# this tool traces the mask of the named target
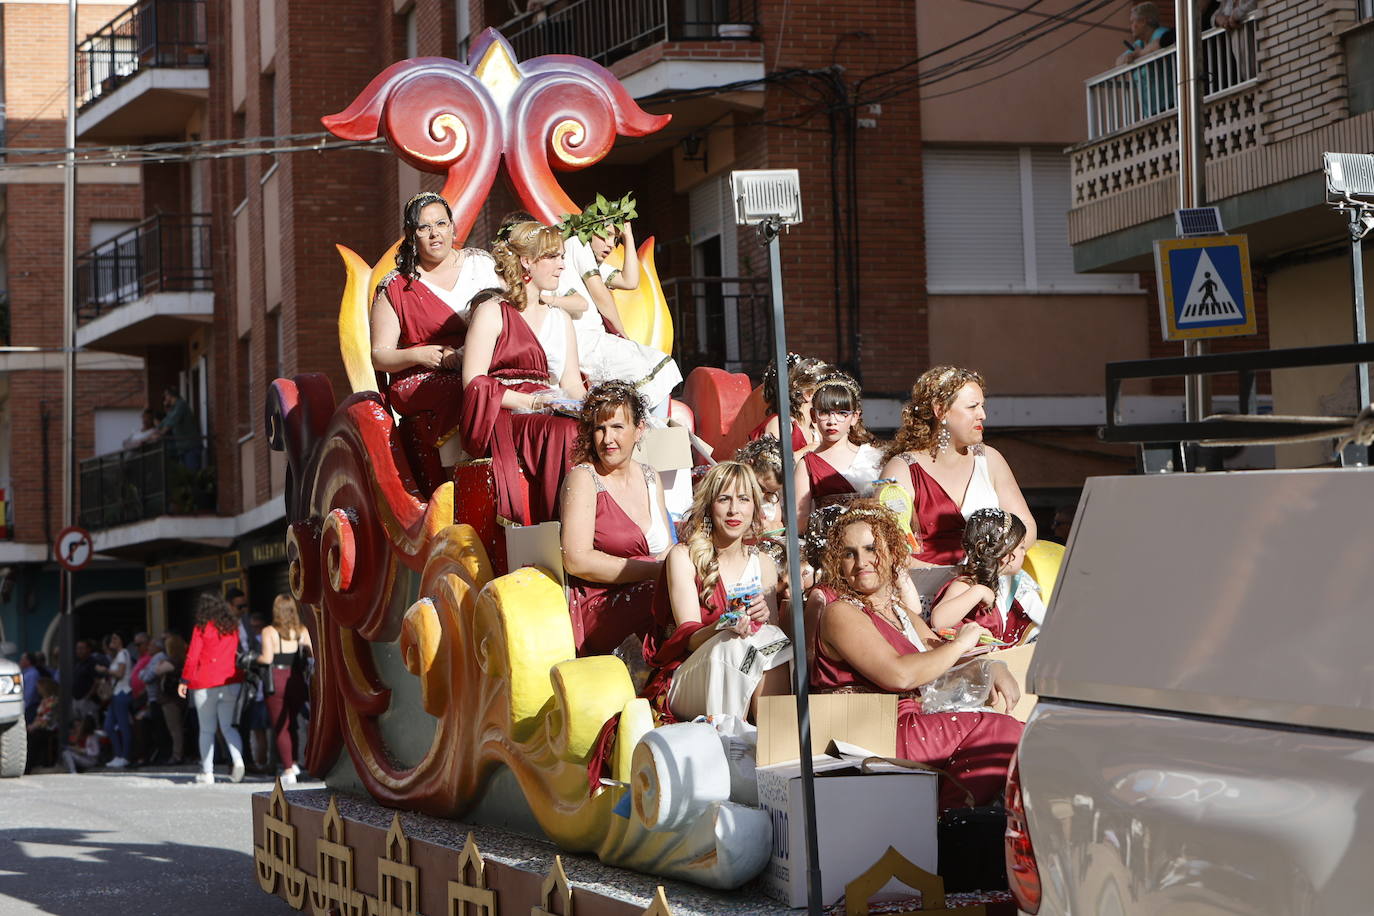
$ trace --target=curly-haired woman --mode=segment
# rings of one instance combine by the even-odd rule
[[[978,623],[964,623],[952,640],[940,640],[921,619],[918,608],[909,608],[901,601],[897,582],[905,574],[906,538],[892,514],[877,500],[854,500],[835,521],[822,561],[822,578],[839,596],[821,612],[815,656],[810,672],[811,687],[819,693],[890,693],[899,695],[897,756],[943,768],[959,781],[941,780],[941,807],[957,807],[968,803],[966,792],[973,795],[972,805],[984,805],[1000,797],[1011,757],[1021,734],[1022,724],[1007,715],[991,711],[924,714],[916,698],[922,688],[960,663],[987,631]],[[993,702],[1012,709],[1021,696],[1016,681],[1003,664],[976,660],[972,664],[989,665]]]
[[[930,622],[935,628],[951,627],[966,619],[979,623],[999,640],[1014,645],[1020,642],[1032,625],[1043,619],[1044,608],[1037,586],[1019,576],[1026,553],[1026,528],[1018,517],[1003,509],[979,509],[969,517],[963,536],[964,556],[957,575],[934,596]]]
[[[463,356],[462,373],[464,384],[461,427],[465,450],[474,457],[492,456],[499,515],[526,524],[554,519],[578,424],[573,418],[542,412],[562,398],[581,400],[585,395],[574,334],[568,314],[541,301],[540,292],[555,290],[564,267],[562,236],[558,231],[535,222],[514,223],[492,247],[506,298],[490,298],[474,307]],[[521,503],[520,471],[528,478],[528,507]]]
[[[777,625],[777,567],[769,556],[746,542],[759,531],[761,492],[752,470],[739,462],[723,462],[712,467],[697,487],[693,506],[683,529],[683,541],[667,553],[664,585],[660,587],[654,606],[655,630],[645,641],[645,659],[655,668],[645,692],[658,709],[672,719],[685,720],[701,715],[732,715],[742,719],[753,714],[757,695],[787,692],[787,663],[792,657],[791,643]]]
[[[1027,547],[1036,542],[1036,526],[1009,464],[997,450],[984,444],[985,383],[976,371],[950,366],[937,366],[925,372],[917,381],[902,412],[902,425],[887,452],[882,477],[896,480],[913,499],[912,530],[918,536],[922,549],[915,556],[916,565],[954,565],[963,557],[961,542],[966,519],[980,508],[1004,508],[1018,516],[1027,528]]]
[[[834,367],[818,358],[789,354],[786,361],[791,419],[790,441],[794,454],[799,457],[817,445],[820,440],[810,410],[812,397],[817,386],[823,378],[837,372]],[[768,434],[782,442],[781,426],[776,399],[776,365],[770,363],[763,375],[762,392],[770,414],[764,421],[750,432],[749,439],[754,440]]]
[[[243,678],[236,663],[240,647],[240,626],[238,617],[224,598],[212,593],[200,595],[195,618],[195,624],[178,688],[178,695],[185,698],[189,692],[199,723],[199,744],[202,771],[195,776],[198,783],[212,783],[216,732],[217,728],[227,743],[232,760],[231,781],[241,782],[245,771],[241,740],[232,720]]]
[[[566,478],[561,503],[561,533],[564,567],[570,577],[569,607],[578,654],[604,654],[615,650],[630,634],[647,635],[651,623],[654,596],[664,557],[674,541],[664,498],[664,488],[658,472],[636,461],[632,456],[645,428],[646,406],[633,385],[622,381],[608,381],[594,387],[584,399],[574,466]]]

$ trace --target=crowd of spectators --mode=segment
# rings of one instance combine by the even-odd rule
[[[28,770],[64,768],[73,774],[95,768],[175,767],[200,762],[199,782],[213,782],[213,761],[230,756],[236,763],[229,776],[236,781],[246,773],[271,774],[275,747],[286,749],[276,761],[288,783],[299,773],[294,756],[302,715],[308,715],[309,639],[289,595],[275,596],[273,621],[249,611],[247,596],[233,587],[223,595],[202,595],[201,607],[223,612],[227,624],[230,656],[220,689],[229,696],[224,711],[212,711],[205,730],[198,716],[206,661],[200,646],[190,644],[183,634],[171,630],[158,634],[112,632],[99,640],[85,638],[75,642],[72,671],[72,715],[68,732],[62,735],[59,714],[60,680],[57,659],[40,652],[24,652],[20,659],[29,745]],[[278,617],[295,636],[293,653],[276,656],[281,651]],[[277,684],[290,689],[291,702],[273,701]],[[198,680],[188,684],[188,654],[193,658],[191,677]],[[276,734],[276,741],[269,740],[269,726]],[[277,713],[269,724],[269,706]],[[237,748],[249,749],[241,758]]]

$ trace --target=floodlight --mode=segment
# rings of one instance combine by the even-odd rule
[[[1323,153],[1327,187],[1328,202],[1334,202],[1338,199],[1354,203],[1356,198],[1365,198],[1374,203],[1374,154]]]
[[[1184,238],[1221,235],[1225,234],[1218,207],[1212,206],[1175,210],[1175,216],[1177,237]]]
[[[1364,285],[1362,240],[1374,227],[1374,155],[1325,152],[1323,156],[1326,180],[1327,203],[1347,216],[1352,250],[1352,270],[1354,339],[1358,344],[1366,341],[1366,310]],[[1356,413],[1370,404],[1371,379],[1368,363],[1356,364]],[[1342,459],[1345,464],[1348,458],[1344,454]]]
[[[799,224],[803,220],[798,169],[732,171],[730,176],[731,192],[735,205],[736,222],[740,225],[753,225],[766,222],[784,226]]]

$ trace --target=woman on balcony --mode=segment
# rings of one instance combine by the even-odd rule
[[[651,626],[654,597],[664,557],[674,540],[664,499],[664,488],[658,472],[634,460],[633,454],[645,428],[646,406],[634,386],[622,381],[606,381],[592,389],[584,402],[574,467],[566,479],[561,504],[563,564],[570,578],[569,606],[578,654],[605,654],[614,651],[630,634],[647,635]]]
[[[423,444],[438,449],[458,431],[462,400],[461,352],[468,327],[464,310],[476,291],[499,284],[492,258],[480,249],[455,249],[451,209],[439,194],[424,192],[408,200],[403,213],[405,235],[397,254],[397,267],[378,283],[371,311],[371,353],[374,369],[389,375],[386,390],[390,405],[404,418]]]
[[[913,566],[954,565],[963,559],[962,539],[966,519],[980,508],[1002,508],[1017,515],[1026,526],[1026,548],[1034,544],[1037,534],[1035,523],[1008,463],[997,450],[984,444],[985,403],[983,378],[975,371],[949,366],[934,366],[918,379],[902,412],[903,424],[887,451],[882,477],[896,480],[913,500],[911,530],[919,539],[921,549],[913,558]]]
[[[550,414],[550,408],[579,411],[585,392],[570,316],[541,302],[540,292],[555,290],[564,267],[563,241],[559,232],[535,221],[512,225],[506,238],[493,245],[493,253],[506,298],[490,298],[474,307],[463,356],[461,428],[465,450],[475,457],[492,456],[499,516],[525,524],[553,519],[579,423],[569,416]],[[521,496],[521,470],[529,481],[527,506]]]

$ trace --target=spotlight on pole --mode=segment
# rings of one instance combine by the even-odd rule
[[[800,542],[794,486],[794,458],[790,444],[790,401],[779,238],[780,230],[803,221],[799,175],[797,169],[733,171],[729,181],[738,225],[756,225],[769,248],[771,270],[772,316],[782,466],[783,502],[785,513],[793,659],[807,860],[808,913],[812,916],[820,915],[822,905],[809,707],[808,674],[805,651],[806,639],[800,569]]]
[[[1323,154],[1326,182],[1326,203],[1347,216],[1351,243],[1354,316],[1354,338],[1356,343],[1366,343],[1366,313],[1362,253],[1362,240],[1374,227],[1374,154],[1327,153]],[[1356,365],[1356,415],[1370,404],[1370,375],[1368,362]],[[1358,456],[1342,454],[1343,464],[1358,461]],[[1358,448],[1352,445],[1347,450]]]

